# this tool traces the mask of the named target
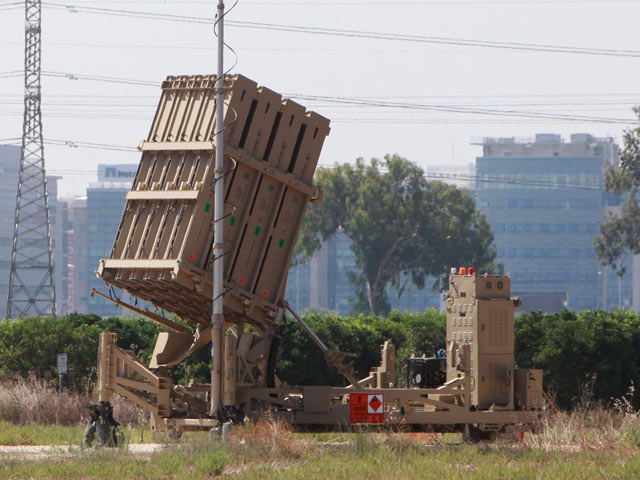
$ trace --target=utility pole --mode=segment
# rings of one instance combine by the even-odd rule
[[[212,335],[211,405],[210,415],[216,416],[221,409],[222,403],[223,378],[222,376],[224,321],[223,306],[224,282],[223,273],[223,257],[224,177],[224,63],[223,59],[224,47],[224,0],[218,0],[217,11],[217,57],[216,103],[215,142],[215,172],[214,195],[214,234],[213,257],[213,305],[211,321]]]
[[[49,212],[43,146],[41,112],[41,0],[25,0],[25,86],[23,131],[20,167],[18,185],[7,309],[7,317],[11,318],[32,315],[56,315],[56,303],[53,273],[53,264]]]

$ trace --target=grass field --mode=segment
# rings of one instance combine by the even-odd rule
[[[343,444],[326,445],[309,438],[279,439],[259,438],[239,440],[235,438],[224,443],[203,441],[167,445],[164,450],[156,454],[138,455],[116,450],[89,450],[69,458],[50,458],[39,460],[0,460],[0,478],[37,478],[154,479],[191,479],[222,475],[227,478],[254,479],[272,478],[298,480],[327,479],[440,479],[444,478],[505,479],[632,479],[640,477],[640,457],[636,448],[613,451],[562,452],[548,452],[535,448],[497,443],[492,445],[425,445],[420,443],[408,442],[399,437],[390,437],[381,441],[366,434],[360,434],[354,439]]]
[[[623,397],[609,408],[583,401],[572,413],[551,408],[542,414],[542,434],[527,434],[524,440],[502,438],[492,443],[464,444],[459,434],[357,433],[302,434],[293,432],[287,425],[269,420],[233,429],[225,441],[211,438],[207,432],[188,432],[178,442],[163,434],[150,432],[144,416],[134,408],[118,399],[116,419],[123,420],[126,443],[160,443],[162,448],[157,453],[139,453],[135,448],[79,450],[84,430],[85,399],[58,395],[43,387],[34,388],[23,382],[9,387],[0,386],[0,445],[9,446],[51,445],[61,447],[47,453],[25,454],[0,450],[0,479],[44,478],[49,479],[194,479],[217,477],[247,479],[335,480],[438,479],[640,479],[640,416]],[[75,446],[71,453],[64,447]]]
[[[293,433],[286,425],[269,421],[234,429],[226,441],[212,439],[205,433],[185,435],[179,442],[172,442],[157,434],[155,440],[165,440],[164,448],[155,454],[135,454],[123,449],[90,449],[71,455],[48,455],[41,458],[25,460],[0,456],[0,478],[16,479],[29,478],[153,479],[190,479],[222,476],[226,478],[253,479],[275,478],[296,480],[411,479],[601,479],[640,479],[640,448],[633,438],[623,435],[605,445],[597,426],[585,437],[573,437],[573,444],[555,445],[551,442],[561,440],[553,430],[541,439],[528,435],[524,442],[500,440],[496,442],[470,445],[462,443],[459,435],[410,434],[400,433],[376,434],[367,433],[314,435]],[[74,434],[82,434],[82,428],[68,430],[44,427],[40,430],[24,426],[34,437],[49,432],[52,440]],[[576,443],[581,438],[588,443]]]
[[[50,445],[67,446],[74,445],[78,446],[81,444],[85,428],[84,425],[71,426],[51,425],[39,425],[41,424],[19,426],[4,421],[0,421],[0,445],[13,446]],[[155,435],[147,429],[139,428],[131,429],[125,428],[124,431],[128,443],[140,443],[161,440],[160,436]]]

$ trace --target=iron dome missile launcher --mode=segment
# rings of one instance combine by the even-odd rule
[[[447,379],[441,385],[414,383],[403,389],[396,386],[395,349],[388,341],[382,347],[381,362],[365,379],[357,379],[346,361],[347,354],[329,349],[284,300],[287,272],[308,203],[321,200],[321,190],[311,184],[325,137],[329,134],[329,120],[240,75],[225,76],[225,188],[224,223],[224,300],[223,411],[209,414],[209,384],[174,385],[167,370],[211,342],[212,265],[215,134],[215,76],[169,76],[162,86],[162,94],[148,137],[140,145],[141,159],[110,257],[101,261],[97,274],[109,287],[109,294],[92,292],[159,323],[170,330],[159,335],[149,366],[142,363],[134,353],[116,346],[116,335],[105,331],[100,338],[98,378],[99,399],[105,406],[117,392],[151,413],[152,429],[177,431],[193,428],[211,428],[227,420],[257,419],[267,411],[297,427],[330,429],[358,424],[397,425],[435,430],[467,427],[474,432],[491,432],[510,428],[535,429],[541,392],[541,372],[515,370],[513,346],[514,307],[518,300],[510,298],[510,277],[461,273],[450,275],[447,305],[446,367],[430,377]],[[347,387],[318,386],[290,387],[279,383],[275,370],[281,338],[287,308],[323,351],[328,364],[337,368],[350,383]],[[115,296],[115,286],[159,310],[127,304]],[[167,311],[182,321],[164,316]]]

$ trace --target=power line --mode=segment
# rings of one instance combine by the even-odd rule
[[[571,122],[617,124],[629,124],[631,120],[627,119],[564,114],[545,112],[537,112],[513,110],[505,110],[486,108],[473,108],[461,105],[439,105],[372,100],[366,98],[354,97],[319,96],[293,93],[289,94],[283,94],[292,99],[327,102],[331,104],[337,104],[355,106],[370,106],[391,109],[429,110],[453,113],[500,116],[554,120],[559,120]],[[142,86],[158,86],[159,82],[125,78],[62,72],[45,71],[41,75],[51,77],[103,82]],[[14,72],[4,72],[4,74],[14,74]]]
[[[383,108],[383,110],[368,112],[358,112],[372,114],[383,113],[384,108],[388,111],[407,109],[413,110],[417,113],[424,111],[435,111],[443,113],[456,113],[497,117],[508,117],[513,122],[536,124],[543,120],[547,123],[551,121],[556,123],[611,124],[628,125],[635,122],[635,118],[626,119],[622,118],[602,117],[579,115],[558,114],[547,112],[506,110],[478,109],[457,106],[408,104],[396,105],[392,104],[366,103],[350,105],[348,101],[345,107],[358,106],[370,106]],[[48,117],[69,118],[104,119],[149,120],[153,113],[153,109],[151,105],[132,110],[112,109],[104,104],[102,110],[92,106],[90,110],[83,111],[79,109],[59,109],[50,110],[45,103],[44,116]],[[347,118],[335,117],[331,120],[336,123],[345,122],[377,123],[390,124],[396,123],[407,124],[432,123],[460,123],[491,124],[504,123],[504,121],[496,120],[457,119],[451,118],[396,118],[392,117],[380,118],[373,118],[353,117]],[[20,116],[21,112],[17,110],[7,110],[0,112],[0,116]],[[140,115],[146,111],[148,115]]]
[[[572,106],[576,107],[623,106],[636,105],[640,103],[640,98],[635,100],[621,101],[566,101],[562,102],[554,101],[542,102],[544,101],[525,102],[521,101],[517,102],[498,102],[494,101],[490,102],[467,102],[451,103],[446,105],[455,107],[490,106],[547,107],[563,107]],[[129,101],[121,101],[105,100],[101,103],[97,98],[95,101],[77,100],[53,100],[47,101],[43,104],[48,107],[52,106],[71,107],[92,107],[110,109],[115,109],[121,112],[123,107],[135,107],[135,111],[139,111],[140,108],[157,108],[157,102],[136,103]],[[338,108],[367,107],[369,105],[342,105],[329,103],[325,104],[320,103],[318,104],[313,104],[313,108],[328,107]],[[9,100],[2,103],[5,105],[22,105],[23,102],[18,100]]]
[[[438,37],[415,35],[317,27],[259,22],[249,22],[228,20],[227,25],[237,27],[312,34],[356,38],[362,38],[421,43],[426,43],[477,47],[541,52],[640,58],[640,51],[566,46],[547,44],[538,44],[515,42],[505,42],[447,37]],[[129,10],[82,6],[78,5],[47,2],[44,7],[78,13],[85,13],[137,18],[142,18],[176,22],[214,25],[210,18]]]
[[[43,139],[44,145],[52,145],[80,149],[82,148],[91,149],[127,152],[139,152],[136,147],[117,145],[98,143],[73,140],[69,140],[45,138]],[[22,139],[18,137],[12,138],[0,139],[0,144],[7,145],[18,145],[21,143],[12,143]],[[53,170],[47,169],[47,172],[51,172]],[[84,170],[76,170],[80,172]]]
[[[602,93],[586,92],[582,93],[574,92],[560,92],[556,93],[510,93],[474,94],[432,95],[389,95],[332,97],[341,98],[369,100],[374,99],[412,99],[433,100],[456,99],[480,99],[547,98],[587,98],[600,97],[604,98],[621,97],[633,98],[629,103],[640,103],[640,92],[608,92]],[[159,86],[161,82],[153,80],[145,80],[76,73],[43,71],[47,76],[72,80],[106,81],[110,83],[133,84],[147,86]],[[139,100],[145,98],[157,101],[157,95],[103,94],[47,93],[46,97],[64,98],[69,97],[74,98],[107,99],[118,98]],[[12,76],[21,76],[23,71],[0,72],[0,78]],[[22,94],[12,93],[0,93],[0,97],[9,97],[22,98]],[[558,103],[558,105],[569,105],[569,103]],[[304,94],[291,94],[301,96]],[[494,101],[489,105],[495,105]],[[311,99],[309,95],[305,96]]]
[[[480,109],[454,106],[421,104],[383,101],[368,100],[355,97],[351,98],[345,97],[317,96],[300,94],[284,94],[291,99],[320,100],[335,103],[401,108],[412,109],[440,111],[458,113],[522,117],[575,121],[592,123],[615,123],[628,124],[631,120],[623,119],[557,114],[508,110]]]
[[[243,5],[262,5],[266,6],[281,5],[293,6],[324,5],[333,5],[356,6],[362,5],[373,6],[434,6],[505,5],[537,5],[541,4],[552,5],[558,4],[613,3],[637,3],[639,0],[430,0],[391,0],[387,1],[379,0],[307,0],[271,0],[259,1],[243,0]],[[171,2],[164,0],[102,0],[98,2],[94,0],[78,0],[77,3],[129,4],[153,4],[167,6],[182,4],[210,4],[210,2],[194,0],[189,1]]]
[[[17,2],[13,1],[15,2],[4,2],[0,3],[0,11],[5,11],[17,9],[21,9],[23,8],[24,2]]]
[[[116,151],[131,152],[138,152],[137,148],[133,147],[117,145],[104,144],[100,143],[86,142],[73,140],[69,140],[51,139],[48,138],[44,140],[46,145],[47,144],[65,146],[71,148],[85,148],[92,149]]]
[[[546,93],[542,94],[532,93],[518,93],[510,94],[504,93],[482,94],[478,94],[430,95],[390,95],[358,96],[358,98],[367,99],[419,99],[423,100],[464,99],[512,99],[535,98],[589,98],[600,97],[604,98],[621,97],[628,97],[634,99],[632,103],[640,103],[640,92],[608,92],[602,93],[586,92],[582,93],[572,92],[566,92],[564,93]],[[78,99],[82,98],[97,99],[111,99],[115,98],[124,99],[146,99],[157,100],[157,95],[103,94],[47,93],[46,98],[71,98]],[[9,97],[22,98],[22,95],[17,93],[0,93],[0,97]],[[11,73],[9,72],[0,72],[0,76],[4,73]],[[347,96],[349,99],[354,97]]]
[[[117,77],[113,77],[96,75],[61,72],[44,71],[42,74],[43,76],[59,78],[66,78],[70,80],[87,80],[99,82],[113,83],[143,86],[153,86],[157,87],[161,85],[161,82],[132,79]]]
[[[14,71],[0,72],[0,78],[15,78],[23,76],[24,72],[18,70]]]
[[[501,177],[497,177],[457,174],[434,173],[425,172],[424,178],[439,179],[450,179],[466,181],[472,181],[478,183],[494,183],[525,186],[548,188],[576,189],[587,190],[604,190],[603,186],[599,184],[584,185],[576,184],[565,184],[537,181],[527,180],[509,179],[507,175]]]
[[[514,185],[545,188],[564,189],[598,190],[601,191],[605,189],[602,184],[571,184],[567,183],[563,184],[555,182],[549,182],[530,180],[520,180],[516,178],[511,178],[507,175],[495,177],[466,174],[427,172],[422,175],[426,178],[436,180],[456,180],[473,182],[478,183],[496,183],[508,185]],[[96,170],[70,169],[49,169],[49,173],[63,175],[65,174],[73,176],[96,175]],[[327,169],[334,169],[336,165],[321,165],[317,167]],[[86,142],[72,142],[82,144]]]

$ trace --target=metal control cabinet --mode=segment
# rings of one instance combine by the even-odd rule
[[[209,325],[212,296],[212,264],[215,134],[219,126],[215,124],[215,76],[169,76],[162,86],[162,95],[147,139],[139,145],[142,156],[110,257],[102,261],[97,274],[105,281],[182,318],[195,325]],[[281,302],[285,289],[288,268],[307,205],[320,194],[311,184],[323,142],[329,131],[329,120],[240,75],[225,77],[225,217],[219,221],[225,221],[225,316],[228,322],[250,322],[262,332],[282,316]]]
[[[515,392],[517,405],[522,409],[542,409],[545,403],[545,399],[543,391],[543,371],[539,369],[516,369],[516,390]]]
[[[482,275],[451,275],[449,292],[446,311],[447,331],[446,337],[447,347],[447,380],[468,376],[473,377],[474,389],[472,396],[472,402],[475,407],[481,409],[496,408],[513,409],[514,387],[514,308],[518,300],[510,298],[510,276]]]

